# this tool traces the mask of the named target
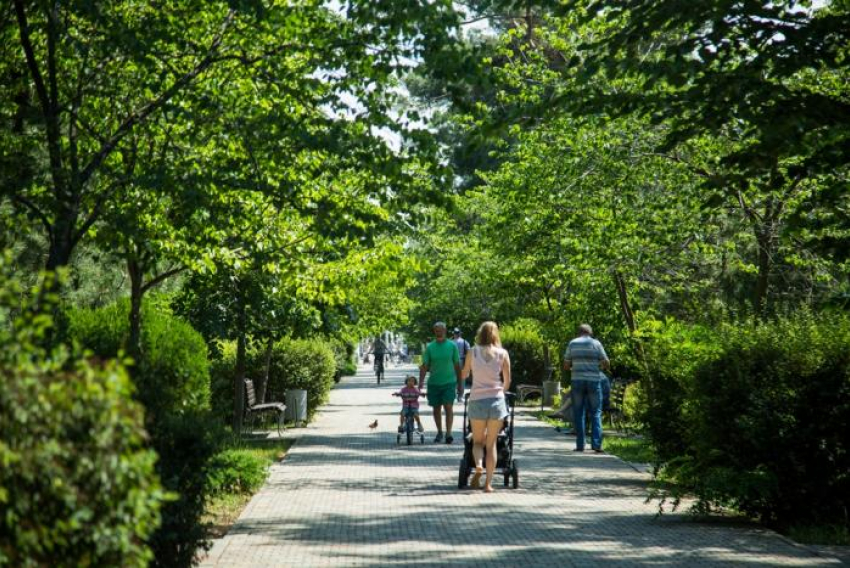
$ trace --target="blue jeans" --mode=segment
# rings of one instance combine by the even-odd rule
[[[602,381],[573,380],[571,384],[571,394],[573,409],[573,422],[576,434],[576,449],[584,450],[585,443],[585,413],[590,414],[591,424],[591,448],[600,450],[602,446],[602,422],[601,418],[602,388]]]

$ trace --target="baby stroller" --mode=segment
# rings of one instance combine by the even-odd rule
[[[518,469],[517,462],[513,457],[514,419],[515,395],[511,393],[506,393],[506,402],[509,408],[509,416],[504,419],[503,427],[497,438],[496,447],[497,456],[496,465],[496,470],[502,473],[505,487],[511,486],[515,490],[518,486]],[[462,489],[468,486],[470,474],[475,470],[475,461],[473,455],[473,446],[471,428],[468,418],[467,411],[469,393],[465,393],[464,398],[463,435],[464,445],[464,453],[460,463],[458,482],[458,488]],[[486,447],[485,449],[485,461],[486,459]]]

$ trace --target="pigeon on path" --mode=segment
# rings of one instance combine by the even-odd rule
[[[373,430],[378,427],[378,420],[376,419],[373,423],[369,424],[369,428]]]

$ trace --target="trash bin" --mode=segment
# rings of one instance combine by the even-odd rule
[[[546,406],[553,406],[554,402],[554,396],[560,393],[560,382],[556,381],[546,380],[548,381],[543,381],[542,386],[543,387],[542,404]]]
[[[307,415],[307,390],[291,389],[286,391],[285,402],[286,405],[285,418],[289,421],[295,422],[296,426],[300,423],[306,423]]]

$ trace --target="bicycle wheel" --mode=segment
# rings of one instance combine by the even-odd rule
[[[412,445],[413,437],[413,427],[412,420],[409,420],[409,421],[406,428],[406,433],[407,445]]]

